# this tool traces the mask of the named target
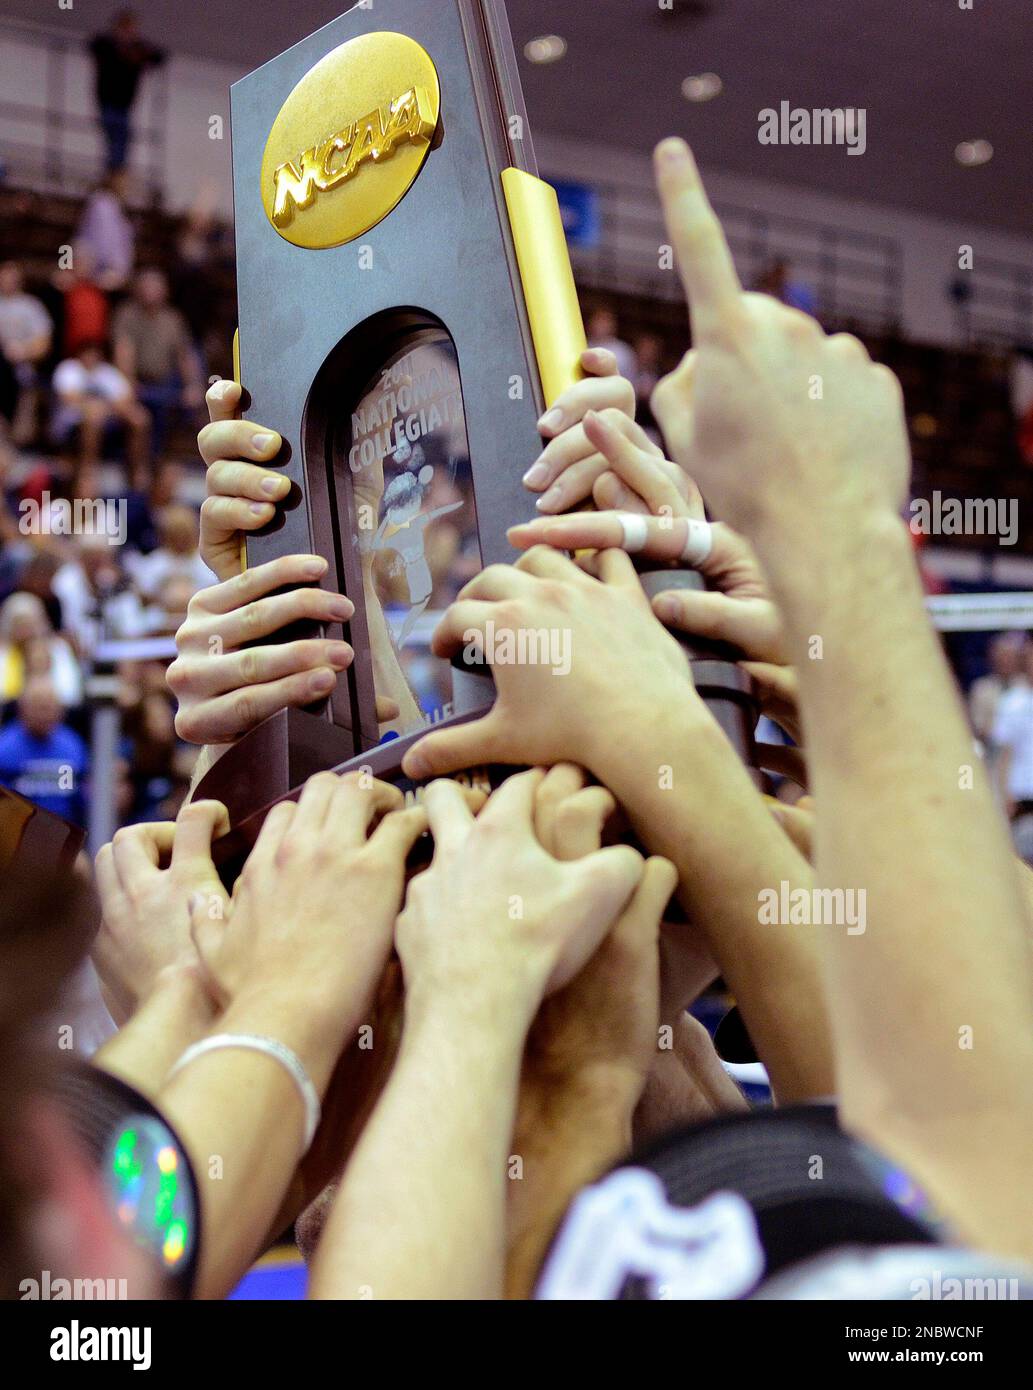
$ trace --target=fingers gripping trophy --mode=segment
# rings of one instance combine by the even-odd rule
[[[491,668],[469,651],[450,661],[427,650],[436,619],[481,568],[514,559],[506,532],[529,514],[519,463],[538,453],[538,420],[581,377],[585,338],[555,191],[538,177],[503,0],[379,0],[375,9],[358,5],[234,85],[231,96],[239,326],[233,354],[243,417],[277,434],[278,449],[265,468],[283,480],[269,521],[245,539],[248,574],[285,558],[315,554],[326,562],[317,586],[327,595],[274,634],[282,644],[321,640],[355,654],[323,699],[278,711],[230,743],[194,793],[226,804],[233,829],[220,844],[227,877],[246,856],[271,805],[295,795],[315,770],[360,768],[417,795],[402,759],[430,726],[474,719],[492,706]],[[690,652],[703,693],[745,756],[750,756],[753,720],[747,684],[730,653],[696,646]],[[683,575],[643,576],[647,587],[699,580],[687,563]],[[485,787],[507,775],[504,768],[475,768],[466,776]]]

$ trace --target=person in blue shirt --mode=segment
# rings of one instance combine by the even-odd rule
[[[86,745],[77,733],[63,723],[63,709],[49,676],[33,676],[27,680],[18,703],[18,717],[0,731],[0,781],[41,808],[82,825],[85,809],[83,786],[88,762]]]

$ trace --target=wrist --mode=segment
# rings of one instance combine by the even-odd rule
[[[446,1036],[461,1047],[468,1047],[475,1039],[477,1048],[521,1051],[544,988],[544,981],[539,974],[521,979],[523,972],[503,967],[494,972],[490,984],[482,978],[473,989],[464,984],[450,985],[439,980],[407,980],[404,1011],[404,1031],[410,1035]]]
[[[568,1079],[559,1083],[559,1090],[567,1099],[556,1127],[567,1130],[571,1149],[591,1152],[618,1152],[630,1141],[632,1117],[645,1085],[646,1073],[628,1062],[595,1062],[575,1069]]]
[[[626,810],[631,811],[639,804],[652,805],[661,793],[669,800],[671,788],[686,786],[686,777],[693,775],[693,784],[699,780],[692,770],[712,752],[725,759],[731,750],[724,734],[694,690],[689,689],[675,701],[663,702],[647,722],[639,715],[622,724],[610,723],[604,735],[595,737],[590,759],[584,764],[612,793]]]
[[[249,988],[235,998],[219,1020],[218,1031],[226,1033],[248,1033],[273,1038],[294,1052],[320,1094],[324,1092],[340,1053],[344,1037],[350,1027],[351,1015],[337,1003],[305,988],[303,984],[295,980],[289,989],[283,985]]]
[[[871,575],[877,582],[885,578],[915,571],[913,546],[907,523],[895,512],[882,508],[841,516],[810,517],[804,522],[783,523],[780,529],[772,527],[756,537],[755,546],[779,606],[790,641],[803,625],[813,624],[813,615],[836,608],[841,602],[855,598],[858,585]]]
[[[182,1017],[195,1019],[202,1029],[208,1027],[219,1011],[206,984],[201,967],[195,962],[170,964],[157,972],[148,996],[140,1001],[140,1008],[154,1000],[161,1000],[168,1007],[177,1011]]]

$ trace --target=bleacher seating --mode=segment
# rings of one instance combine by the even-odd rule
[[[1009,359],[1005,352],[949,350],[888,337],[865,339],[873,356],[895,370],[904,387],[914,455],[914,495],[927,498],[937,489],[945,496],[1017,499],[1021,532],[1013,553],[1033,554],[1033,469],[1025,466],[1017,446],[1015,422],[1009,398]],[[84,205],[79,197],[0,187],[0,259],[16,256],[25,264],[29,286],[46,284],[55,267],[57,247],[71,243]],[[668,367],[676,361],[686,339],[684,306],[672,300],[609,292],[605,298],[618,314],[622,336],[632,341],[641,333],[655,333],[665,343]],[[231,371],[230,348],[235,321],[235,291],[232,267],[223,266],[214,271],[207,371],[226,375]],[[137,233],[137,264],[171,266],[180,219],[152,206],[131,211]],[[937,536],[936,544],[974,550],[988,550],[995,541],[979,535]],[[171,442],[179,456],[193,454],[193,439],[179,436]],[[824,325],[831,329],[857,329],[847,322]],[[593,289],[585,292],[586,305],[599,294]]]

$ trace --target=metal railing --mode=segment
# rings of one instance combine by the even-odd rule
[[[971,270],[957,271],[950,283],[961,292],[956,297],[956,314],[960,338],[969,345],[1011,346],[1033,344],[1033,265],[984,256],[977,249]]]
[[[86,101],[76,101],[72,93],[83,90],[83,83],[70,81],[72,64],[93,65],[84,33],[73,34],[57,26],[0,15],[0,48],[17,46],[34,50],[42,57],[44,78],[34,92],[35,100],[13,100],[0,95],[0,159],[7,182],[40,191],[84,194],[98,182],[105,170],[105,149],[98,115],[92,96],[92,74],[90,70]],[[130,167],[142,178],[153,201],[163,202],[168,93],[167,67],[162,65],[147,76],[132,126],[133,138]]]
[[[819,319],[828,324],[852,324],[874,333],[898,329],[902,320],[903,278],[902,249],[896,238],[715,201],[743,283],[752,286],[775,259],[789,262],[793,279],[804,282],[814,291]],[[598,202],[600,236],[596,247],[571,247],[571,259],[579,282],[589,287],[642,295],[655,300],[679,300],[683,294],[676,273],[659,267],[659,250],[668,240],[655,200],[636,201],[636,191],[631,185],[592,183]]]

